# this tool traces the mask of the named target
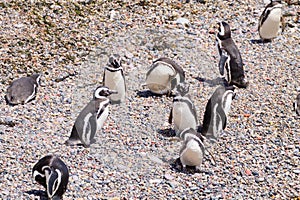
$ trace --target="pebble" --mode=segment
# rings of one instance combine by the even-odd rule
[[[31,168],[38,158],[48,154],[59,154],[68,166],[70,171],[70,183],[64,199],[146,199],[150,197],[157,199],[288,199],[287,194],[295,194],[299,181],[299,141],[297,137],[299,126],[291,106],[299,90],[299,60],[295,59],[295,51],[298,47],[299,23],[294,23],[294,28],[287,27],[286,31],[271,43],[265,44],[255,44],[248,41],[259,39],[257,28],[258,19],[265,5],[261,2],[253,1],[242,2],[220,1],[206,1],[205,5],[194,2],[182,3],[175,1],[160,1],[131,1],[81,1],[73,4],[52,2],[33,6],[28,1],[6,3],[1,8],[1,42],[0,72],[1,78],[0,90],[5,91],[9,83],[17,77],[37,72],[43,72],[43,87],[39,87],[36,100],[25,105],[11,106],[6,105],[3,96],[0,97],[1,146],[0,153],[1,168],[4,172],[0,180],[0,187],[5,189],[0,192],[0,197],[15,199],[22,197],[29,199],[40,198],[34,195],[23,195],[28,191],[38,191],[43,189],[31,179]],[[181,145],[180,141],[173,140],[172,134],[160,134],[172,131],[174,127],[167,122],[173,98],[165,96],[157,97],[146,92],[144,96],[139,96],[147,69],[155,58],[167,55],[183,66],[186,73],[186,79],[190,84],[190,94],[195,103],[200,127],[207,101],[217,85],[209,84],[219,77],[217,65],[219,57],[215,46],[216,22],[225,19],[232,26],[232,36],[242,55],[247,78],[251,85],[246,89],[235,89],[238,97],[234,99],[227,121],[227,133],[214,145],[209,148],[215,161],[206,154],[199,171],[183,173],[173,162],[178,156]],[[127,87],[127,98],[124,105],[110,105],[109,116],[102,129],[97,134],[97,142],[89,148],[67,146],[63,144],[69,135],[75,119],[80,111],[92,97],[92,90],[102,82],[103,69],[111,53],[119,53],[126,58],[124,70]],[[5,125],[5,118],[11,118],[13,122],[19,122],[12,126]],[[296,14],[299,6],[292,5],[287,9]],[[274,192],[269,194],[270,186]]]

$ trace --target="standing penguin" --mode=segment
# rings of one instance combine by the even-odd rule
[[[125,101],[126,94],[126,90],[125,79],[122,66],[121,63],[121,59],[120,55],[116,54],[114,54],[109,58],[108,65],[104,70],[103,80],[103,84],[107,87],[118,92],[117,94],[113,94],[109,96],[110,99],[112,104],[117,104],[121,103]]]
[[[242,58],[238,49],[231,37],[231,32],[229,24],[225,22],[220,22],[219,24],[218,31],[216,35],[217,46],[219,53],[220,57],[219,66],[219,71],[222,77],[226,76],[224,71],[226,70],[227,76],[227,81],[229,85],[234,85],[240,88],[246,88],[249,84],[245,77]]]
[[[187,83],[183,82],[183,83],[178,84],[176,90],[177,95],[173,100],[173,106],[170,113],[169,117],[169,121],[170,125],[174,120],[174,126],[176,134],[179,137],[180,132],[187,128],[192,128],[196,130],[197,130],[198,121],[197,118],[196,109],[188,94],[189,90],[189,86]]]
[[[233,97],[234,97],[234,87],[232,86],[222,87],[224,86],[219,86],[214,92],[210,98],[206,106],[206,107],[203,120],[202,135],[206,137],[209,140],[213,142],[217,142],[216,141],[220,135],[221,131],[225,129],[226,128],[227,120],[227,116],[230,110],[231,105]]]
[[[202,163],[205,151],[204,145],[203,142],[204,139],[201,134],[197,133],[194,128],[188,128],[184,130],[180,133],[180,137],[183,141],[180,151],[180,160],[183,167],[184,168],[187,166],[192,166],[199,167]]]
[[[300,94],[298,94],[296,98],[296,100],[294,104],[294,109],[295,107],[296,114],[300,116]]]
[[[282,7],[281,0],[271,0],[271,1],[265,8],[263,12],[260,17],[259,22],[258,29],[260,37],[261,38],[263,42],[269,42],[279,34],[281,23],[283,19],[282,16]]]
[[[101,129],[108,116],[109,109],[108,106],[110,102],[108,98],[109,95],[117,93],[117,91],[111,90],[104,86],[98,86],[94,92],[93,98],[85,107],[80,113],[77,118],[73,126],[71,134],[69,138],[65,143],[68,145],[73,145],[82,144],[86,147],[89,147],[91,143],[95,142],[94,137],[97,131],[97,130]]]
[[[69,172],[67,167],[65,164],[59,157],[51,155],[49,155],[40,159],[34,166],[32,170],[32,175],[35,181],[36,181],[43,186],[46,190],[47,195],[49,199],[54,200],[61,200],[63,195],[66,191],[69,177]]]
[[[7,102],[12,105],[20,104],[24,104],[27,103],[32,100],[36,97],[37,89],[39,85],[39,83],[41,75],[39,74],[35,74],[28,77],[23,77],[16,80],[11,83],[7,90],[6,97]]]
[[[169,94],[179,83],[184,82],[185,78],[185,74],[182,68],[176,63],[172,60],[168,58],[164,57],[163,57],[154,61],[147,73],[146,76],[146,84],[150,90],[152,92],[156,94]]]

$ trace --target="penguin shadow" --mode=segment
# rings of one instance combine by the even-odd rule
[[[180,157],[177,158],[177,159],[170,161],[170,168],[171,170],[176,172],[176,173],[193,174],[197,173],[201,173],[204,172],[198,169],[194,166],[186,166],[186,168],[184,168],[180,160]]]
[[[175,137],[176,135],[175,130],[171,128],[167,128],[165,129],[158,129],[158,131],[157,132],[164,137],[168,138],[171,137]]]
[[[229,85],[227,81],[226,80],[226,79],[219,77],[218,77],[214,79],[208,79],[201,77],[196,77],[195,79],[201,82],[206,83],[211,87],[217,86],[218,85],[225,86],[225,87]]]
[[[42,190],[32,190],[24,192],[30,195],[34,195],[35,197],[39,197],[39,200],[48,200],[48,198],[46,192]]]
[[[138,97],[146,98],[153,97],[161,97],[165,95],[169,97],[173,97],[176,95],[172,94],[158,94],[154,93],[149,90],[144,90],[140,91],[136,91],[138,92],[136,93]]]
[[[256,39],[251,39],[250,42],[252,44],[261,44],[270,43],[271,41],[272,40],[268,40]]]

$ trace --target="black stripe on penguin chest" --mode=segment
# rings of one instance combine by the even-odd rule
[[[101,103],[98,104],[97,114],[96,119],[98,120],[101,116],[109,104],[109,101],[106,101],[108,102],[101,105]]]

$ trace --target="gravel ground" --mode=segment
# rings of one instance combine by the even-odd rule
[[[0,60],[1,90],[0,137],[0,199],[45,199],[42,187],[31,179],[31,169],[40,158],[48,154],[58,154],[69,167],[70,173],[69,185],[63,199],[241,199],[288,199],[300,197],[300,136],[299,119],[291,107],[300,90],[299,5],[284,5],[284,13],[291,14],[286,19],[287,26],[284,32],[271,43],[257,44],[252,41],[259,39],[257,29],[259,16],[264,7],[263,1],[252,0],[245,2],[233,1],[208,1],[204,4],[200,3],[190,3],[182,4],[177,1],[110,1],[79,1],[75,3],[57,3],[50,1],[35,3],[21,1],[0,3]],[[172,97],[160,96],[152,96],[142,85],[145,80],[145,73],[153,60],[161,56],[168,56],[183,67],[187,75],[186,79],[191,84],[190,93],[196,106],[200,125],[202,121],[206,102],[217,86],[209,83],[219,76],[217,67],[218,57],[215,41],[216,22],[226,20],[232,28],[232,36],[240,50],[245,64],[246,75],[250,83],[249,89],[236,89],[236,97],[232,104],[225,135],[221,137],[216,145],[208,148],[214,158],[207,154],[200,170],[183,173],[174,163],[179,154],[180,142],[172,137],[173,127],[167,123],[172,101]],[[118,53],[125,57],[124,67],[128,91],[126,102],[122,105],[110,105],[110,114],[103,128],[97,135],[97,142],[87,149],[80,147],[70,147],[63,144],[68,137],[76,117],[82,108],[92,97],[93,89],[101,85],[103,70],[111,53]],[[43,75],[36,100],[25,105],[7,106],[4,100],[5,91],[11,80],[40,71]],[[175,23],[179,18],[189,19],[189,24]]]

